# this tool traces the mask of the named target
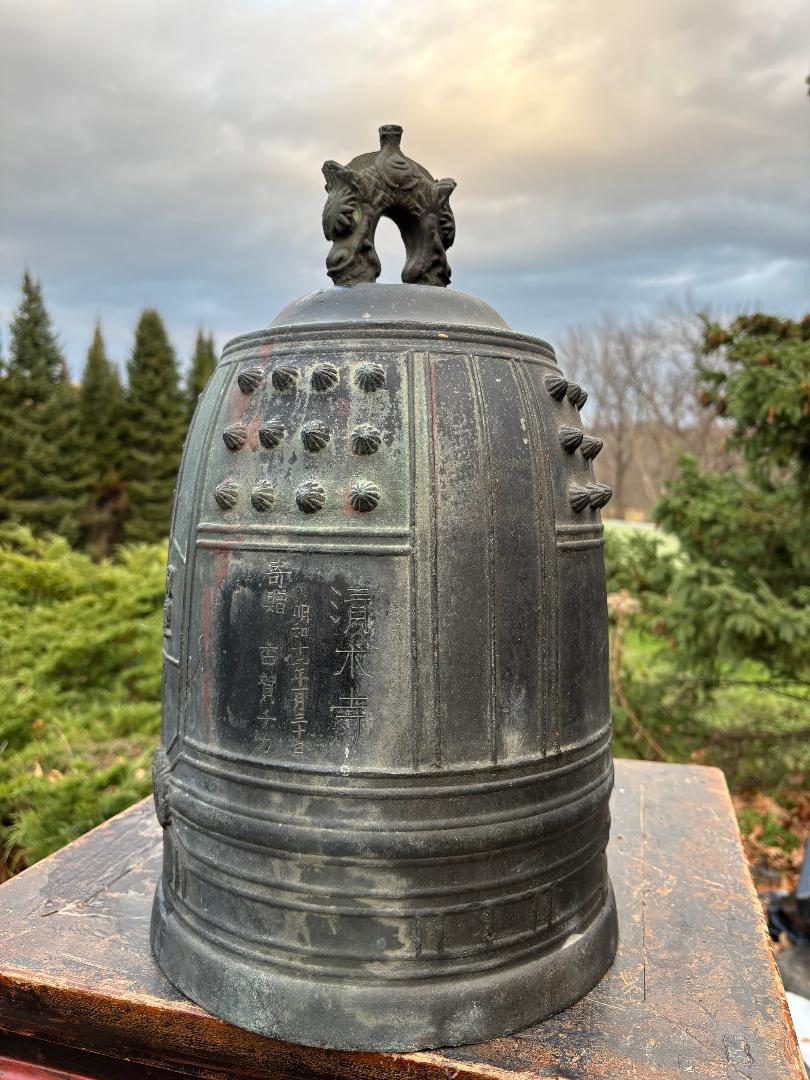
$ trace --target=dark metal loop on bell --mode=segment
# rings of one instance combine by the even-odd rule
[[[276,1038],[338,1049],[409,1050],[479,1041],[517,1030],[563,1009],[593,987],[611,963],[616,949],[616,913],[605,860],[612,778],[605,580],[599,510],[611,496],[587,463],[598,442],[573,425],[584,390],[564,378],[547,343],[513,331],[487,303],[446,288],[454,227],[448,201],[454,181],[437,181],[400,150],[401,128],[382,127],[380,149],[343,165],[326,162],[328,270],[337,287],[311,294],[285,308],[268,329],[232,339],[202,397],[187,439],[174,509],[165,613],[163,729],[155,767],[156,806],[164,829],[164,864],[153,911],[152,944],[158,963],[177,988],[218,1017]],[[407,251],[403,285],[379,285],[372,233],[386,213],[401,227]]]
[[[402,128],[397,125],[385,125],[379,129],[380,150],[356,157],[344,167],[335,161],[326,161],[323,166],[327,195],[322,218],[324,234],[333,243],[327,258],[327,271],[336,286],[376,281],[382,268],[373,242],[380,217],[390,218],[399,229],[406,249],[406,261],[401,275],[403,283],[447,286],[452,274],[445,254],[455,239],[455,221],[448,199],[457,185],[450,177],[436,181],[423,167],[404,155],[400,146]]]

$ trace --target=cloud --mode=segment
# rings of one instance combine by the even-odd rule
[[[455,287],[482,294],[521,330],[549,337],[603,309],[636,310],[686,286],[697,298],[734,307],[747,302],[796,314],[810,293],[808,142],[810,108],[803,87],[810,16],[805,0],[721,0],[642,4],[635,0],[507,0],[503,3],[372,0],[362,3],[163,0],[5,0],[0,13],[0,122],[2,129],[0,315],[8,321],[24,266],[39,275],[74,368],[79,369],[95,318],[101,317],[112,353],[124,359],[139,310],[148,303],[161,309],[182,354],[188,353],[197,324],[213,328],[219,339],[266,324],[294,296],[325,285],[321,163],[376,148],[376,126],[393,121],[405,125],[404,149],[436,174],[455,176],[458,238],[451,255]],[[380,235],[385,280],[396,280],[402,261],[399,241],[388,231]]]

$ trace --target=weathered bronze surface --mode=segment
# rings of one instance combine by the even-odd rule
[[[735,815],[722,772],[706,767],[617,760],[611,807],[613,818],[608,856],[620,920],[620,944],[613,966],[596,988],[574,1006],[518,1034],[446,1051],[390,1054],[321,1050],[271,1039],[233,1027],[186,1000],[164,978],[149,954],[149,912],[162,859],[161,829],[144,801],[0,886],[0,1054],[72,1069],[69,1079],[150,1080],[191,1076],[215,1080],[615,1080],[806,1080],[757,896],[741,848]]]
[[[399,227],[406,249],[406,262],[401,275],[403,283],[447,286],[452,275],[445,255],[455,238],[455,224],[448,200],[457,183],[450,177],[437,181],[420,165],[405,156],[400,150],[401,126],[387,124],[379,129],[381,150],[356,157],[345,167],[331,160],[324,163],[323,169],[328,197],[323,213],[323,233],[333,244],[327,258],[327,271],[336,286],[375,282],[382,270],[374,245],[374,236],[380,216],[387,216]]]
[[[606,614],[600,511],[611,491],[593,479],[593,440],[581,428],[582,387],[564,380],[547,343],[513,332],[489,305],[463,293],[412,285],[363,284],[317,292],[287,307],[268,329],[230,341],[192,422],[178,484],[167,580],[163,741],[155,767],[156,804],[165,830],[165,863],[154,909],[153,946],[162,969],[192,1000],[246,1028],[306,1044],[359,1049],[412,1049],[477,1041],[523,1027],[564,1008],[592,987],[608,967],[616,949],[616,915],[605,863],[611,773]]]

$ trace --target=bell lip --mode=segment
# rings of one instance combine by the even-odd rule
[[[151,944],[156,961],[171,984],[192,1001],[218,1017],[257,1034],[304,1046],[353,1051],[410,1052],[472,1044],[507,1035],[543,1021],[579,1001],[599,983],[615,960],[619,934],[615,897],[609,877],[604,902],[581,932],[571,933],[562,945],[541,956],[478,975],[419,980],[417,985],[330,980],[293,976],[267,964],[253,964],[198,937],[172,913],[159,880],[152,913]],[[273,1014],[279,1004],[288,1009],[289,1017],[274,1021]],[[346,1015],[352,1016],[352,1030],[347,1030]],[[298,1004],[289,1012],[291,999]]]

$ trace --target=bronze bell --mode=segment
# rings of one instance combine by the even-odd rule
[[[164,835],[164,869],[155,898],[152,938],[156,959],[173,984],[209,1011],[246,1028],[290,1041],[335,1048],[405,1050],[475,1042],[519,1029],[566,1007],[592,988],[611,964],[618,940],[615,907],[605,861],[612,776],[603,537],[599,514],[611,491],[593,479],[594,436],[583,435],[579,411],[587,395],[561,375],[549,344],[514,331],[477,297],[446,289],[454,225],[448,199],[455,181],[435,179],[400,151],[400,127],[381,128],[381,149],[342,166],[326,162],[328,271],[338,287],[314,293],[286,307],[268,328],[228,343],[191,424],[177,487],[167,574],[163,734],[155,759],[155,800]],[[386,214],[402,231],[407,257],[402,285],[380,285],[373,230]]]

